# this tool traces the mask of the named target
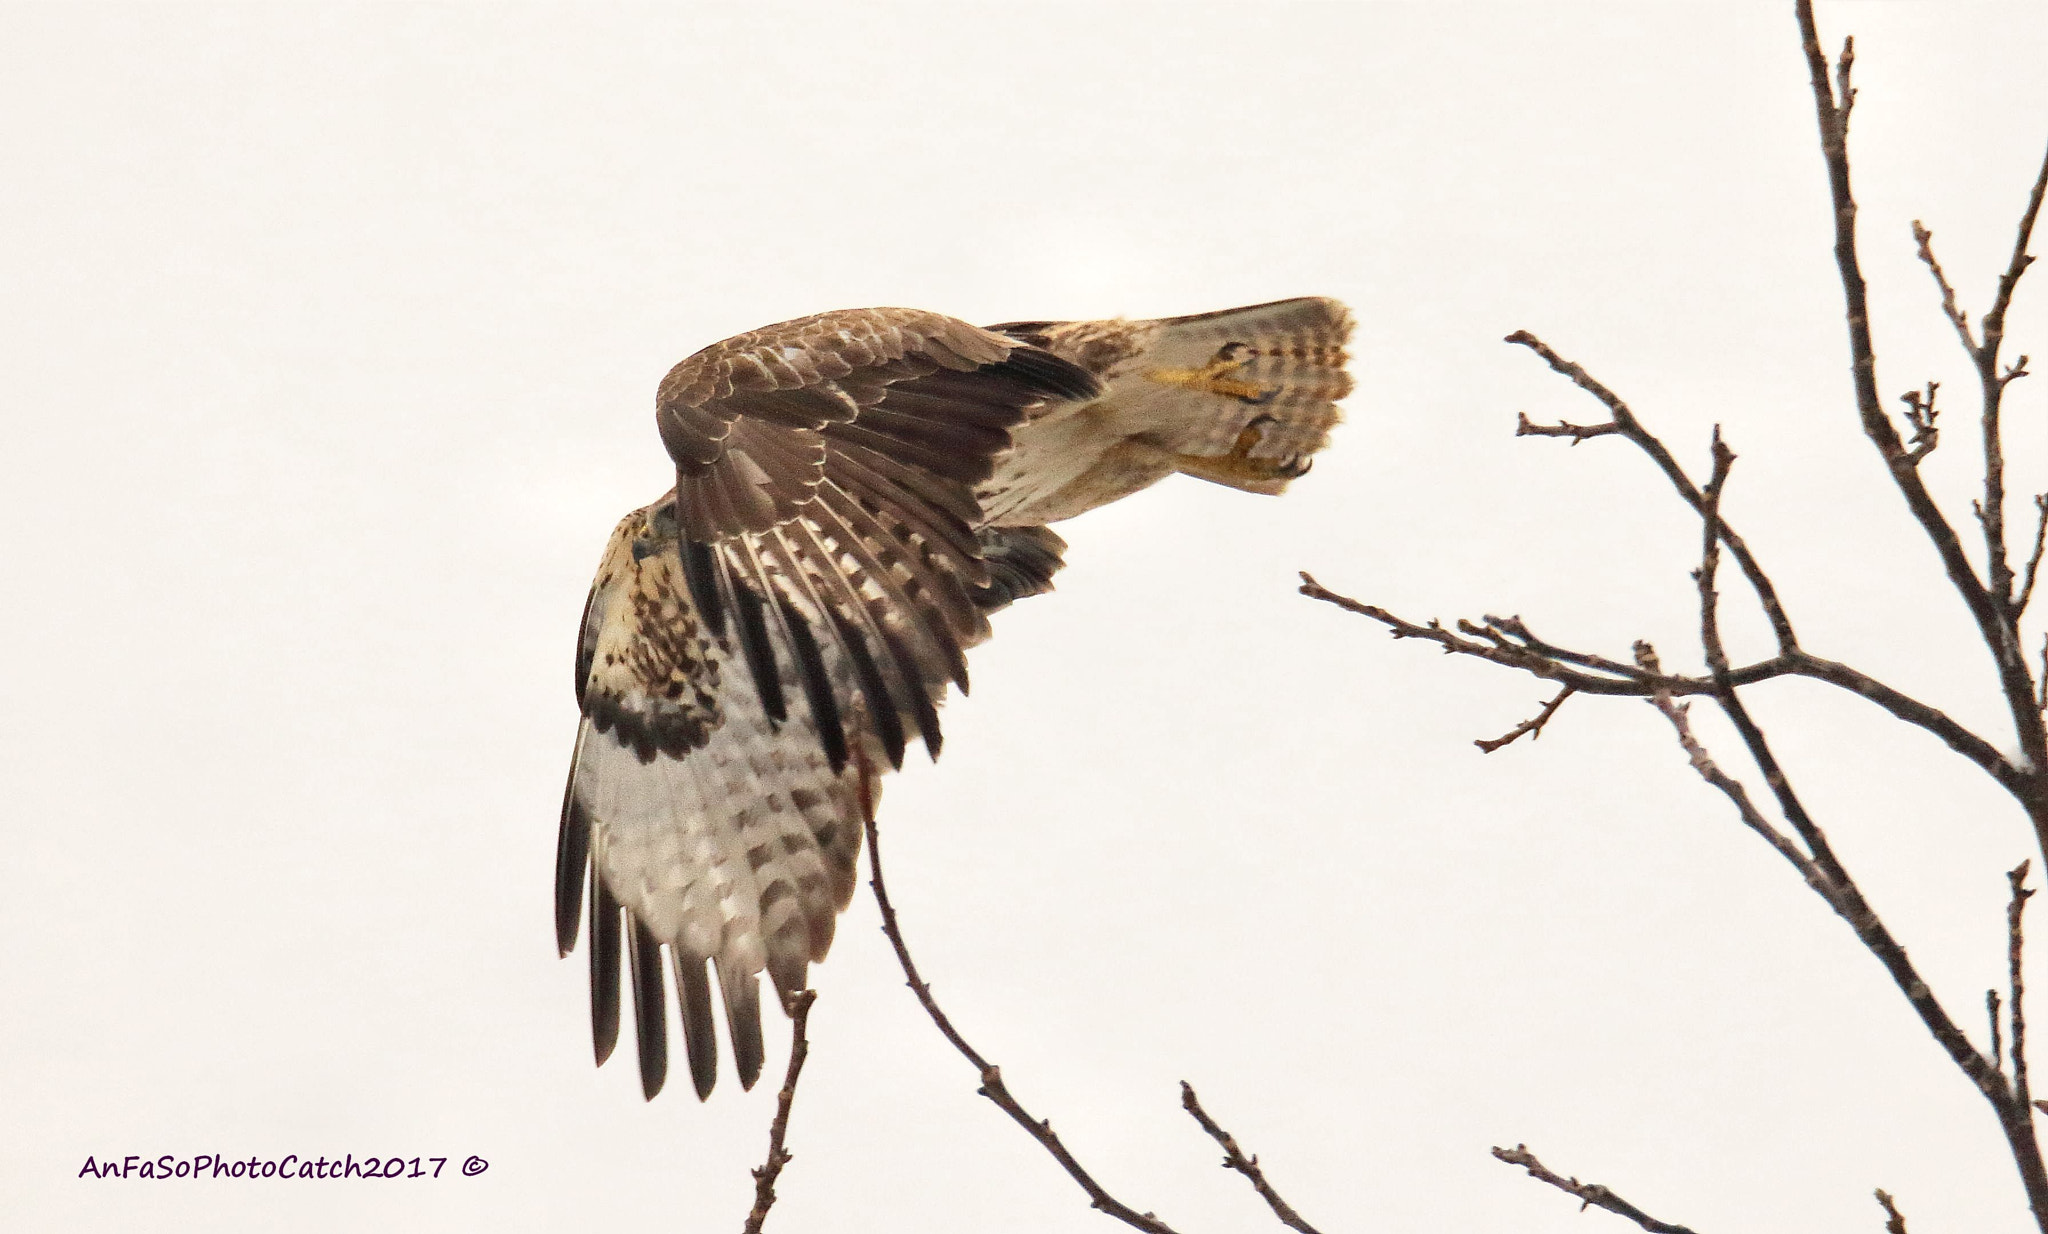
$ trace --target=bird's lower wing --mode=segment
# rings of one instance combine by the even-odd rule
[[[899,766],[911,736],[939,749],[937,705],[951,682],[967,688],[964,651],[988,635],[985,613],[1005,598],[1042,589],[1057,561],[1057,538],[1023,538],[1000,577],[985,558],[973,488],[1029,409],[1049,399],[1094,397],[1100,388],[1089,375],[1049,354],[931,314],[883,309],[821,315],[742,335],[677,366],[664,385],[658,423],[678,467],[677,490],[619,523],[598,570],[579,640],[577,687],[583,718],[561,822],[556,894],[557,936],[565,955],[575,945],[587,885],[592,939],[592,1024],[600,1063],[617,1041],[621,958],[630,978],[644,1092],[651,1098],[664,1083],[667,1057],[663,947],[673,962],[691,1074],[703,1096],[718,1072],[709,972],[718,982],[741,1082],[751,1086],[763,1065],[757,975],[765,969],[782,996],[803,988],[807,964],[823,958],[852,887],[862,825],[882,769]]]

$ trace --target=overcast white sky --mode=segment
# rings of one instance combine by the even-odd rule
[[[1556,639],[1620,654],[1639,636],[1693,665],[1695,524],[1629,448],[1512,439],[1515,416],[1597,418],[1598,408],[1500,336],[1526,326],[1595,369],[1694,465],[1718,419],[1741,456],[1727,502],[1817,652],[1863,665],[2006,741],[1986,657],[1855,426],[1811,103],[1789,4],[0,8],[0,562],[0,767],[10,888],[0,899],[0,1206],[10,1230],[734,1229],[748,1206],[774,1089],[642,1101],[629,1057],[591,1069],[582,958],[555,959],[548,913],[555,816],[575,722],[569,667],[578,606],[612,521],[667,486],[650,395],[675,359],[740,329],[830,307],[905,303],[984,320],[1182,313],[1307,293],[1355,307],[1357,395],[1317,471],[1277,503],[1182,479],[1060,528],[1073,545],[1056,594],[1006,612],[949,715],[945,760],[894,779],[881,818],[893,887],[915,950],[958,1023],[1119,1196],[1194,1232],[1270,1228],[1264,1209],[1177,1107],[1184,1077],[1324,1230],[1622,1231],[1487,1156],[1513,1142],[1699,1231],[1877,1230],[1874,1185],[1896,1193],[1917,1230],[2022,1231],[2029,1221],[1992,1119],[1850,934],[1687,768],[1663,723],[1642,703],[1574,699],[1538,744],[1477,753],[1546,697],[1539,683],[1440,656],[1292,592],[1295,569],[1417,618],[1513,611]],[[2048,5],[1829,4],[1824,30],[1858,37],[1855,162],[1885,397],[1939,378],[1953,427],[1925,471],[1967,523],[1970,375],[1910,254],[1909,219],[1925,218],[1969,305],[1982,311],[2048,132]],[[775,1230],[1102,1231],[1114,1228],[990,1105],[906,992],[863,895],[825,965]],[[2003,870],[2036,852],[2017,809],[1937,744],[1819,686],[1779,685],[1753,700],[1820,819],[1956,1015],[1982,1040],[1981,991],[2002,973]],[[386,1183],[81,1181],[86,1156],[343,1154],[488,1158],[484,1175]],[[2012,387],[2016,490],[2048,488],[2042,377]],[[2048,354],[2047,272],[2012,316],[2015,350]]]

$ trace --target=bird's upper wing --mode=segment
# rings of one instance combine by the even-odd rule
[[[643,1082],[650,1096],[660,1087],[666,1054],[659,945],[671,945],[687,1045],[700,1095],[717,1074],[705,961],[717,971],[741,1076],[750,1085],[762,1065],[756,976],[765,966],[784,995],[802,987],[806,963],[822,957],[852,886],[863,809],[871,808],[881,763],[899,766],[910,731],[938,750],[937,704],[950,680],[966,689],[964,650],[987,637],[986,610],[1008,593],[984,560],[974,490],[1032,406],[1099,395],[1099,382],[1080,368],[1033,346],[934,313],[884,308],[827,313],[749,332],[701,351],[671,370],[658,391],[658,429],[678,469],[674,493],[625,519],[612,536],[585,611],[576,675],[584,718],[563,812],[556,895],[558,937],[565,954],[576,942],[585,868],[592,867],[592,1018],[601,1062],[618,1031],[618,953],[631,960]],[[621,934],[619,908],[631,923],[630,947]]]

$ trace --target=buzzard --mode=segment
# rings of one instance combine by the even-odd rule
[[[763,1068],[759,973],[786,999],[825,955],[855,885],[855,866],[882,770],[898,767],[913,736],[936,758],[941,744],[938,708],[950,683],[968,689],[964,651],[989,637],[989,613],[1049,588],[1066,544],[1046,526],[1136,492],[1177,471],[1254,493],[1279,494],[1324,444],[1351,383],[1345,369],[1349,314],[1336,300],[1305,298],[1162,320],[1010,322],[982,329],[929,311],[886,307],[828,312],[750,331],[704,349],[672,368],[657,389],[656,425],[677,472],[674,489],[620,521],[606,546],[583,613],[574,679],[581,716],[559,829],[555,906],[560,952],[575,949],[588,879],[591,1016],[597,1063],[609,1058],[619,1034],[621,951],[630,980],[642,1089],[650,1100],[664,1085],[668,1053],[662,949],[672,965],[688,1064],[700,1099],[718,1074],[712,973],[741,1083],[750,1088]]]

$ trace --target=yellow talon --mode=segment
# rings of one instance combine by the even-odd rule
[[[1239,344],[1225,346],[1210,363],[1199,369],[1156,368],[1147,374],[1148,378],[1158,383],[1237,399],[1254,404],[1267,402],[1275,391],[1228,376],[1243,367],[1248,361],[1237,356],[1243,349]]]

